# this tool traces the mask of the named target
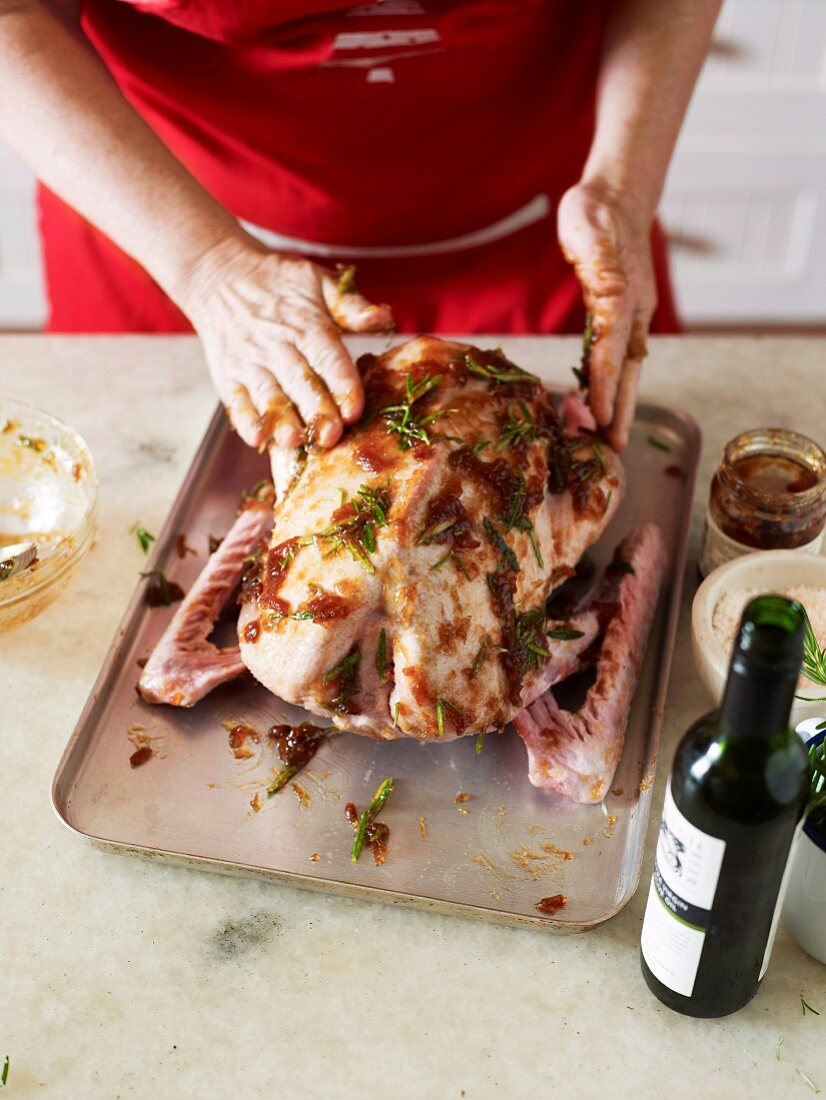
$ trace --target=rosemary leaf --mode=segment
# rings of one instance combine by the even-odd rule
[[[554,628],[546,630],[547,636],[554,640],[568,641],[578,639],[584,636],[584,632],[571,628]]]
[[[483,524],[485,530],[491,542],[501,555],[500,568],[510,568],[515,572],[519,572],[520,568],[518,560],[514,552],[502,536],[496,529],[493,523],[488,517],[484,517]]]
[[[357,649],[350,653],[338,664],[329,670],[322,678],[322,683],[330,683],[346,675],[353,675],[357,669],[361,659],[361,654]]]
[[[351,862],[356,863],[360,857],[367,835],[368,828],[372,825],[384,806],[394,787],[394,781],[392,777],[387,777],[379,786],[369,806],[360,816],[351,854]]]
[[[671,453],[672,447],[663,441],[653,435],[649,435],[646,440],[650,446],[667,453]]]

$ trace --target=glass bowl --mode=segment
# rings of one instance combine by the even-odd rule
[[[92,542],[97,527],[99,486],[93,459],[83,439],[65,423],[45,411],[23,402],[0,397],[0,547],[34,541],[39,555],[32,567],[0,581],[0,634],[34,618],[62,592]]]

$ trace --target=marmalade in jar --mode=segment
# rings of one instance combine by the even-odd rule
[[[754,550],[795,549],[819,552],[826,521],[826,454],[816,443],[801,434],[783,429],[764,428],[741,433],[726,445],[722,460],[712,480],[706,518],[706,528],[699,566],[704,576],[726,561]]]

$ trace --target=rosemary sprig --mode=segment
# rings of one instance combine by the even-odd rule
[[[376,658],[376,668],[380,681],[384,683],[387,673],[387,649],[386,630],[382,628],[379,635]]]
[[[135,534],[139,547],[146,556],[149,553],[151,545],[155,540],[155,536],[148,532],[138,520],[130,529],[130,532]]]
[[[287,765],[278,772],[266,789],[267,797],[271,797],[277,793],[297,774],[300,769],[292,765]]]
[[[501,555],[500,568],[510,568],[515,572],[519,572],[520,568],[518,560],[514,552],[502,536],[496,529],[493,523],[488,517],[484,517],[483,524],[485,530],[491,542]]]
[[[547,660],[551,655],[544,646],[543,627],[544,616],[540,609],[532,612],[526,612],[516,616],[514,632],[518,644],[524,652],[524,673],[541,668],[542,662]]]
[[[515,615],[515,639],[524,652],[523,665],[523,672],[538,669],[550,656],[549,651],[544,647],[543,626],[544,615],[540,609]]]
[[[473,679],[480,671],[484,663],[492,644],[490,637],[486,635],[483,640],[471,667],[470,678]]]
[[[6,1054],[2,1068],[0,1071],[0,1085],[4,1086],[7,1084],[10,1064],[10,1056]]]
[[[443,376],[426,374],[417,383],[413,383],[413,376],[408,373],[405,384],[405,397],[401,403],[385,407],[380,413],[386,423],[388,431],[399,436],[399,446],[401,450],[409,449],[416,441],[428,445],[433,442],[428,427],[443,417],[455,412],[455,408],[439,410],[423,415],[417,414],[412,407],[440,383]]]
[[[647,440],[648,444],[658,450],[668,453],[672,453],[672,447],[663,441],[652,435],[648,435]]]
[[[811,1006],[804,998],[802,992],[800,994],[800,998],[802,1013],[805,1017],[807,1011],[815,1015],[820,1015],[819,1011]]]
[[[456,525],[457,519],[451,518],[439,522],[432,525],[423,532],[417,540],[417,545],[430,545],[433,541]]]
[[[368,807],[360,816],[351,854],[351,862],[356,863],[360,856],[365,842],[368,838],[368,831],[383,808],[394,788],[394,780],[392,776],[384,779],[377,789],[372,801]]]
[[[481,670],[484,664],[487,659],[488,655],[507,652],[505,648],[494,644],[489,636],[486,635],[483,639],[470,670],[470,678],[474,679]]]
[[[361,656],[359,650],[353,650],[340,662],[324,674],[321,681],[326,684],[331,683],[355,671],[360,663]]]
[[[386,488],[376,488],[363,485],[358,489],[356,497],[353,502],[357,512],[368,512],[372,514],[373,521],[378,528],[387,526],[388,521],[387,516],[390,506],[390,499]]]
[[[357,678],[361,655],[359,649],[353,649],[343,660],[324,674],[321,681],[325,684],[338,683],[339,692],[329,703],[330,708],[338,712],[342,712],[346,710],[348,704],[357,691]]]
[[[439,737],[443,736],[445,729],[445,710],[448,709],[464,719],[465,715],[460,708],[453,704],[447,699],[443,697],[438,697],[436,703],[437,731]]]
[[[516,404],[510,404],[507,408],[507,417],[502,426],[502,433],[498,442],[495,447],[495,452],[500,453],[509,447],[513,447],[528,443],[536,438],[536,424],[535,419],[528,406],[523,401]]]
[[[806,679],[817,685],[826,687],[826,649],[820,645],[816,637],[808,613],[804,610],[805,633],[804,642],[804,653],[802,667],[802,672]]]
[[[475,746],[475,751],[477,755],[481,753],[483,748],[485,736],[484,732],[478,735],[476,739]]]
[[[517,469],[516,473],[518,485],[509,509],[507,515],[500,515],[496,517],[504,524],[506,532],[509,532],[518,522],[522,514],[526,499],[527,491],[524,475],[521,469]]]
[[[387,526],[390,501],[386,488],[378,488],[362,485],[349,503],[353,514],[347,515],[316,534],[303,537],[296,542],[296,547],[320,541],[329,542],[329,554],[335,554],[344,547],[355,560],[369,573],[376,573],[369,555],[375,552],[377,544],[376,529]],[[346,510],[347,504],[343,490],[341,508]]]
[[[473,445],[472,450],[475,455],[479,455],[487,448],[491,445],[491,441],[483,438]]]
[[[440,568],[449,561],[456,566],[466,579],[470,579],[470,574],[467,565],[462,557],[458,552],[451,550],[430,567],[430,571]]]
[[[397,728],[398,726],[400,710],[400,702],[397,701],[394,706],[393,717],[393,728]]]
[[[527,532],[537,563],[540,568],[544,568],[544,561],[541,552],[533,523],[528,517],[522,517],[515,522],[514,526],[518,529]]]
[[[503,384],[528,380],[534,381],[535,377],[522,369],[511,363],[502,356],[505,365],[491,364],[482,364],[475,358],[472,352],[468,352],[465,357],[465,365],[470,373],[487,381],[499,384]]]

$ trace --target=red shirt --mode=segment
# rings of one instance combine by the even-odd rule
[[[554,0],[396,0],[356,5],[335,0],[148,0],[138,3],[89,0],[84,8],[83,28],[129,100],[189,169],[224,206],[247,223],[310,244],[293,246],[329,261],[358,257],[360,286],[393,305],[404,328],[464,331],[548,331],[580,318],[577,292],[555,242],[555,208],[561,194],[580,175],[593,131],[594,92],[606,5]],[[86,327],[93,321],[76,280],[79,269],[108,264],[106,277],[95,280],[96,327],[180,327],[184,320],[123,256],[114,261],[111,244],[97,240],[90,256],[87,238],[94,232],[45,195],[43,219],[53,329]],[[488,228],[527,208],[527,226],[511,233]],[[75,257],[73,288],[59,289],[68,249]],[[127,301],[100,306],[104,285]],[[455,247],[442,242],[471,235]],[[424,256],[408,255],[424,243]]]

